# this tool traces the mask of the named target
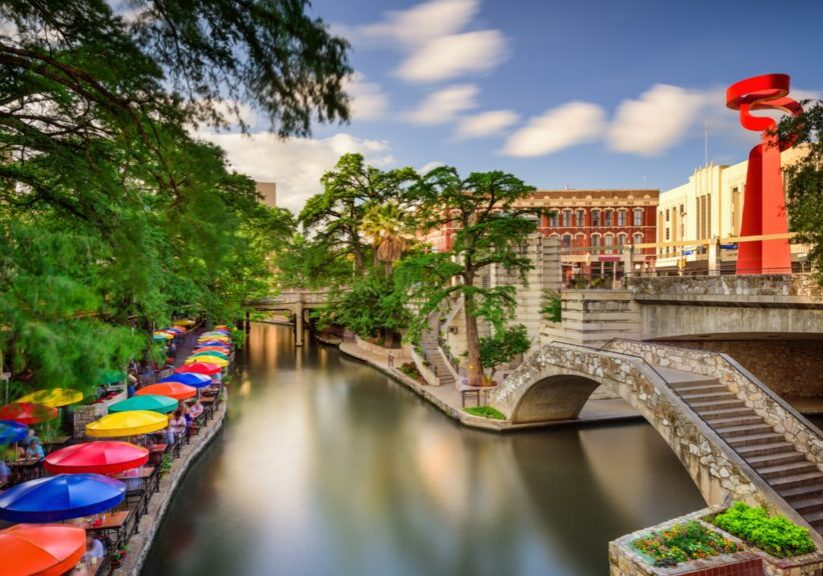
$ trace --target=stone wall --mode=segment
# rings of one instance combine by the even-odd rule
[[[368,342],[357,335],[355,335],[355,341],[357,346],[371,353],[386,357],[392,355],[398,364],[409,361],[411,358],[407,351],[403,347],[399,348],[387,348]]]
[[[118,394],[105,402],[73,407],[73,428],[74,432],[73,437],[82,439],[85,435],[85,426],[108,414],[108,406],[112,404],[127,399],[127,392],[123,390]]]
[[[823,397],[823,340],[809,340],[799,339],[783,340],[770,338],[757,340],[683,340],[664,342],[672,345],[723,353],[732,357],[771,389],[783,398]]]
[[[542,348],[527,358],[523,365],[490,395],[490,404],[505,413],[512,425],[522,420],[531,421],[573,418],[598,384],[609,385],[650,423],[666,442],[686,468],[707,503],[717,505],[728,505],[735,499],[779,509],[794,519],[803,522],[750,467],[719,438],[715,431],[705,424],[641,358],[557,343]],[[560,413],[565,405],[569,413]]]
[[[576,290],[566,289],[561,292],[562,315],[560,323],[544,322],[541,333],[541,342],[546,343],[554,340],[595,347],[599,347],[615,337],[631,338],[640,336],[640,311],[630,292],[626,290]]]

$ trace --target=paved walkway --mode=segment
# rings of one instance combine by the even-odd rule
[[[364,361],[390,375],[422,396],[450,416],[471,427],[499,430],[514,428],[501,425],[501,421],[473,416],[463,410],[461,404],[461,395],[455,385],[435,386],[424,385],[415,381],[396,368],[389,368],[385,357],[365,350],[350,342],[343,342],[339,347],[342,352]],[[616,421],[641,418],[640,414],[624,401],[620,399],[588,400],[581,412],[578,419],[553,422],[549,425],[573,423]],[[473,405],[474,401],[472,397],[469,405]]]

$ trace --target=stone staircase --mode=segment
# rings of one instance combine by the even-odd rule
[[[823,535],[823,472],[781,434],[750,408],[728,387],[715,378],[655,366],[658,372],[690,407],[733,448],[738,455],[802,517],[819,532]]]
[[[428,323],[428,327],[421,335],[420,343],[426,360],[431,364],[431,368],[437,376],[441,385],[452,385],[455,381],[438,344],[439,326],[440,315],[435,313],[429,316]]]

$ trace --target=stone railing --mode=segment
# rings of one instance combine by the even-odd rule
[[[355,334],[354,339],[357,346],[362,349],[373,354],[387,358],[389,355],[393,356],[396,362],[407,361],[411,358],[403,347],[399,348],[387,348],[367,341]]]
[[[786,440],[794,445],[797,450],[805,454],[823,470],[823,438],[817,428],[791,406],[728,355],[714,352],[673,346],[619,339],[615,339],[605,345],[604,349],[641,356],[648,362],[654,365],[716,378],[744,400],[746,406],[752,409],[779,433],[784,434]]]

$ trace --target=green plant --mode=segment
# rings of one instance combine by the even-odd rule
[[[561,322],[562,318],[562,301],[559,292],[552,290],[545,290],[543,294],[543,306],[540,311],[543,316],[547,321],[554,322]]]
[[[724,512],[710,519],[712,523],[752,545],[774,556],[782,558],[800,555],[812,552],[816,548],[808,533],[807,529],[796,525],[784,516],[780,515],[769,516],[763,507],[751,507],[742,502],[738,502]]]
[[[667,567],[693,559],[700,559],[721,554],[737,551],[738,547],[734,542],[707,528],[698,521],[689,521],[677,524],[664,531],[652,533],[631,542],[631,546],[651,559],[652,563],[656,566]]]
[[[159,473],[161,477],[165,476],[171,469],[172,465],[172,458],[169,453],[165,453],[162,460]]]
[[[504,420],[506,419],[505,415],[495,408],[488,406],[478,406],[476,407],[470,407],[464,408],[464,411],[472,415],[497,420]]]

